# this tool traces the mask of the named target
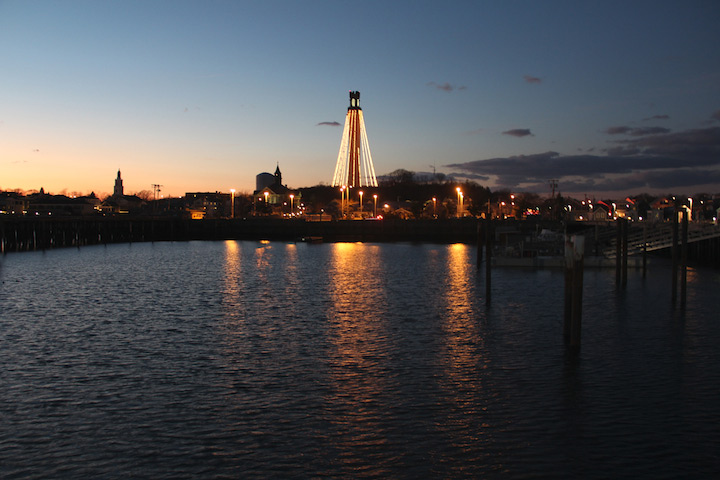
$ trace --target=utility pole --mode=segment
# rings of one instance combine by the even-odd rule
[[[154,200],[153,205],[153,209],[154,213],[157,213],[157,203],[161,188],[164,185],[156,184],[152,184],[153,190],[153,196]]]

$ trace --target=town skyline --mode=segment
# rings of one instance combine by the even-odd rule
[[[2,67],[0,97],[0,189],[111,193],[107,172],[126,171],[127,191],[139,192],[161,183],[165,195],[180,196],[189,191],[254,191],[255,174],[281,166],[288,184],[296,188],[331,183],[338,152],[349,90],[361,90],[370,146],[378,175],[404,169],[422,174],[432,172],[472,180],[493,190],[529,191],[548,196],[553,179],[565,195],[615,197],[622,195],[720,193],[720,52],[710,46],[720,43],[716,22],[720,8],[715,2],[636,2],[576,6],[569,2],[493,4],[459,1],[442,6],[428,2],[366,2],[359,8],[348,2],[240,2],[236,3],[166,2],[9,2],[0,3],[0,55]]]

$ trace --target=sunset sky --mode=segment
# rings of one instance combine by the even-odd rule
[[[431,1],[75,1],[0,0],[0,189],[111,193],[117,170],[121,169],[127,194],[152,189],[152,184],[162,184],[162,194],[178,196],[190,191],[253,191],[256,174],[281,168],[284,182],[293,189],[332,181],[350,90],[359,90],[376,172],[381,176],[400,168],[418,172],[438,171],[492,187],[549,194],[549,179],[556,179],[560,192],[578,195],[720,192],[720,3],[716,1]]]

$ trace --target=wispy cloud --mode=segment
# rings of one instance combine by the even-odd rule
[[[614,126],[606,129],[605,132],[610,135],[616,135],[620,134],[634,136],[642,136],[668,133],[672,130],[662,127],[642,127],[636,128],[625,126]]]
[[[538,84],[542,83],[542,79],[538,77],[528,75],[524,75],[524,80],[528,83],[534,84]]]
[[[320,122],[315,125],[318,126],[333,126],[333,127],[337,126],[341,126],[341,124],[339,122],[335,121],[326,121],[324,122]]]
[[[656,120],[666,120],[670,118],[670,116],[665,114],[659,114],[661,115],[656,115],[649,117],[643,119],[643,121]]]
[[[447,92],[451,92],[455,90],[464,90],[468,87],[464,86],[456,86],[449,84],[451,83],[446,82],[442,84],[439,84],[435,82],[428,82],[427,85]]]
[[[518,137],[532,136],[530,129],[513,129],[506,131],[502,132],[503,135],[508,135]]]
[[[564,155],[551,151],[536,154],[484,159],[465,163],[446,165],[469,178],[493,178],[495,188],[502,188],[541,192],[546,191],[548,178],[558,178],[563,192],[579,192],[584,193],[622,191],[626,193],[648,191],[707,188],[713,193],[720,192],[720,126],[620,140],[617,147],[605,150],[605,155],[582,154],[576,155]]]

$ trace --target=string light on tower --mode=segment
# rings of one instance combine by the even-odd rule
[[[350,104],[348,108],[335,170],[332,186],[337,186],[350,188],[355,187],[374,187],[378,186],[366,131],[363,113],[359,105],[360,91],[349,91]]]

